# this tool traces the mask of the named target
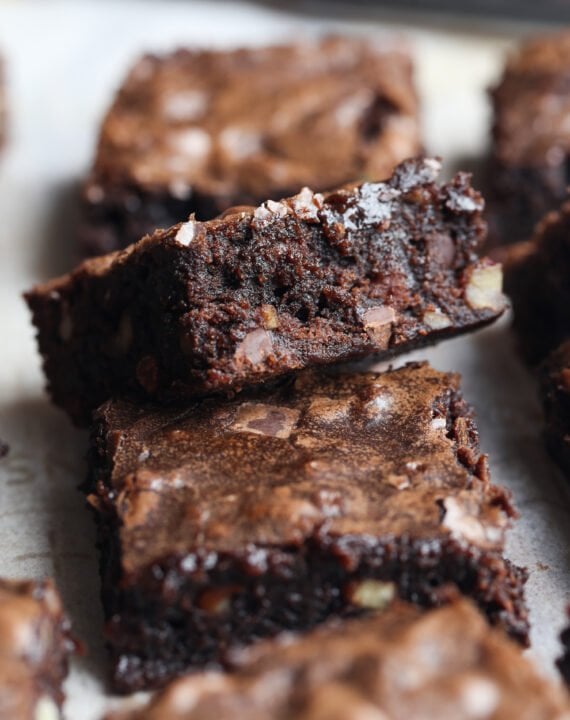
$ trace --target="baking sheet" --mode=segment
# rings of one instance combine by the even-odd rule
[[[142,50],[166,50],[178,45],[214,45],[259,44],[329,29],[373,33],[380,43],[386,30],[405,34],[414,47],[424,108],[424,125],[428,150],[445,158],[447,170],[469,165],[485,149],[488,115],[485,89],[497,75],[513,34],[491,35],[483,28],[447,31],[360,20],[321,21],[313,15],[295,15],[259,4],[146,0],[126,1],[0,2],[0,48],[7,60],[10,119],[9,142],[0,164],[0,436],[10,442],[10,455],[0,463],[0,576],[55,576],[79,636],[89,645],[89,655],[75,660],[67,687],[66,716],[75,720],[97,719],[110,702],[104,691],[105,659],[100,632],[102,622],[92,520],[76,487],[83,477],[87,434],[71,427],[63,414],[50,406],[42,390],[43,382],[29,318],[19,294],[31,284],[63,270],[70,264],[76,208],[76,183],[89,165],[98,122],[127,66]],[[428,359],[439,369],[461,371],[465,396],[477,409],[483,447],[489,453],[494,481],[510,487],[522,516],[510,536],[508,555],[529,568],[528,597],[533,627],[531,653],[544,673],[554,674],[553,659],[558,652],[557,637],[570,596],[568,541],[570,537],[570,499],[566,485],[546,456],[539,439],[540,415],[533,382],[516,357],[507,317],[494,328],[413,355]]]

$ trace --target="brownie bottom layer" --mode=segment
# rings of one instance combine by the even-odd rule
[[[244,562],[237,563],[235,558],[213,554],[189,555],[153,566],[136,579],[121,577],[113,540],[108,537],[102,549],[103,602],[107,619],[106,637],[112,659],[113,689],[123,693],[159,687],[188,670],[227,664],[227,650],[287,630],[304,631],[332,616],[349,616],[380,608],[395,596],[427,607],[441,605],[456,594],[453,585],[477,603],[493,624],[500,626],[521,643],[528,642],[528,624],[523,592],[526,574],[496,553],[477,550],[450,540],[382,542],[362,538],[327,547],[314,540],[300,548],[255,549]]]

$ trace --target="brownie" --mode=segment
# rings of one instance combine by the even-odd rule
[[[494,111],[493,139],[489,178],[491,184],[490,203],[496,232],[492,233],[494,243],[508,243],[528,239],[536,222],[547,212],[558,206],[566,196],[566,189],[570,182],[570,127],[567,121],[570,110],[570,31],[530,38],[509,58],[502,78],[491,93]]]
[[[228,647],[287,630],[305,630],[332,616],[348,615],[374,608],[395,595],[428,607],[446,601],[452,583],[477,602],[492,620],[524,643],[528,634],[523,594],[525,572],[503,559],[504,536],[513,512],[507,492],[490,483],[485,457],[480,454],[474,420],[459,391],[459,376],[436,371],[426,364],[411,364],[383,374],[345,374],[309,371],[283,381],[270,392],[253,392],[232,401],[202,400],[184,410],[142,406],[122,400],[105,403],[95,416],[87,491],[98,523],[106,636],[112,657],[114,688],[123,692],[158,686],[189,668],[222,663]]]
[[[560,636],[561,643],[563,648],[563,654],[557,659],[556,664],[561,674],[564,681],[569,688],[570,686],[570,624],[565,627]],[[570,620],[570,604],[566,610],[568,620]]]
[[[238,654],[236,671],[230,675],[212,672],[188,676],[175,681],[148,704],[134,710],[120,710],[108,716],[107,720],[233,720],[238,717],[253,720],[496,720],[563,720],[570,711],[570,699],[561,687],[542,678],[516,645],[487,625],[484,619],[469,602],[460,599],[445,607],[423,612],[408,603],[396,602],[383,611],[362,618],[329,623],[303,636],[287,635]]]
[[[195,213],[200,220],[212,218],[232,205],[255,205],[295,194],[305,184],[316,190],[332,189],[351,181],[386,178],[397,163],[421,152],[417,97],[412,78],[412,62],[406,50],[385,41],[372,43],[356,38],[329,37],[323,40],[276,47],[222,51],[180,50],[164,57],[146,55],[131,69],[104,121],[92,172],[83,189],[84,221],[80,236],[84,252],[97,255],[125,247],[158,227],[166,228]]]
[[[522,356],[532,365],[538,364],[570,336],[570,255],[570,202],[565,202],[557,212],[550,212],[537,227],[534,236],[529,242],[517,244],[507,261],[505,277],[505,288],[512,301],[514,312],[514,326]]]
[[[60,717],[60,709],[64,698],[62,684],[67,674],[68,660],[76,645],[70,637],[70,625],[64,614],[60,598],[51,581],[20,581],[0,579],[0,717],[12,720],[54,720]]]
[[[539,372],[541,384],[541,397],[543,404],[545,419],[545,438],[550,452],[570,478],[570,338],[550,355],[540,367]]]
[[[384,357],[483,326],[504,312],[501,267],[475,254],[486,229],[481,217],[483,202],[463,173],[444,186],[435,182],[440,166],[435,160],[415,160],[402,163],[387,182],[368,183],[322,195],[306,189],[292,198],[229,214],[205,223],[191,220],[147,237],[124,251],[85,262],[70,274],[33,289],[26,295],[38,333],[51,397],[78,423],[88,422],[93,409],[114,395],[179,403],[214,391],[229,393],[303,368],[357,359],[373,354]]]

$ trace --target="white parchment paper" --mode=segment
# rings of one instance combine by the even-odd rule
[[[0,436],[11,444],[10,455],[0,463],[0,576],[55,576],[78,634],[89,646],[88,657],[75,659],[67,688],[66,716],[75,720],[95,720],[112,701],[105,693],[105,654],[102,648],[98,574],[92,520],[76,487],[83,477],[87,435],[71,427],[64,415],[50,406],[43,392],[43,381],[28,314],[19,294],[35,282],[65,270],[71,263],[76,205],[75,184],[88,168],[100,119],[128,65],[144,50],[167,50],[179,45],[213,45],[260,44],[328,29],[365,32],[381,40],[386,31],[406,34],[415,50],[418,82],[424,103],[424,124],[428,150],[445,158],[448,172],[481,156],[487,139],[488,109],[485,90],[495,77],[514,34],[491,35],[483,26],[420,27],[373,19],[322,20],[315,14],[296,15],[260,4],[163,0],[0,1],[0,49],[7,62],[10,121],[8,146],[0,160]],[[565,484],[547,458],[540,441],[540,412],[531,378],[515,356],[508,318],[492,329],[413,355],[429,359],[437,368],[461,371],[465,396],[477,409],[483,447],[489,453],[493,478],[512,489],[521,517],[510,535],[509,556],[529,568],[528,597],[533,625],[531,654],[544,673],[553,674],[553,659],[558,651],[557,638],[570,592],[568,542],[570,535],[570,498]]]

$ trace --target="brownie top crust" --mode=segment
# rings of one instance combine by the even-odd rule
[[[567,121],[570,110],[570,31],[533,38],[522,45],[508,60],[503,77],[492,93],[495,107],[494,150],[496,156],[504,165],[532,167],[537,166],[555,167],[564,164],[570,147],[570,132]]]
[[[237,202],[253,202],[294,192],[305,184],[322,191],[357,179],[386,177],[397,163],[420,152],[416,94],[413,87],[411,60],[406,52],[387,45],[379,47],[360,39],[330,37],[319,41],[265,48],[218,51],[181,50],[162,57],[147,54],[131,70],[103,124],[92,178],[85,191],[89,201],[98,201],[112,185],[132,185],[154,191],[167,189],[173,196],[182,199],[194,193],[221,198],[219,210]]]
[[[570,715],[570,700],[562,688],[541,678],[517,647],[496,630],[491,630],[481,615],[467,601],[456,601],[452,605],[423,613],[410,605],[395,603],[383,612],[361,619],[330,623],[303,636],[285,635],[274,641],[262,643],[235,656],[237,670],[231,676],[212,672],[188,676],[173,683],[147,706],[135,710],[113,713],[108,720],[197,720],[247,718],[254,720],[499,720],[566,720]]]
[[[183,556],[197,546],[204,552],[229,553],[246,561],[262,563],[263,548],[299,546],[311,536],[349,547],[351,537],[409,536],[419,540],[448,537],[489,550],[501,549],[511,507],[504,493],[489,484],[485,459],[479,455],[477,434],[469,412],[458,393],[458,376],[433,371],[427,364],[412,364],[383,374],[342,375],[305,373],[265,394],[228,402],[204,401],[184,411],[145,408],[121,401],[105,403],[96,415],[95,446],[98,453],[91,501],[96,505],[110,503],[119,521],[124,571],[133,573],[166,556]]]

